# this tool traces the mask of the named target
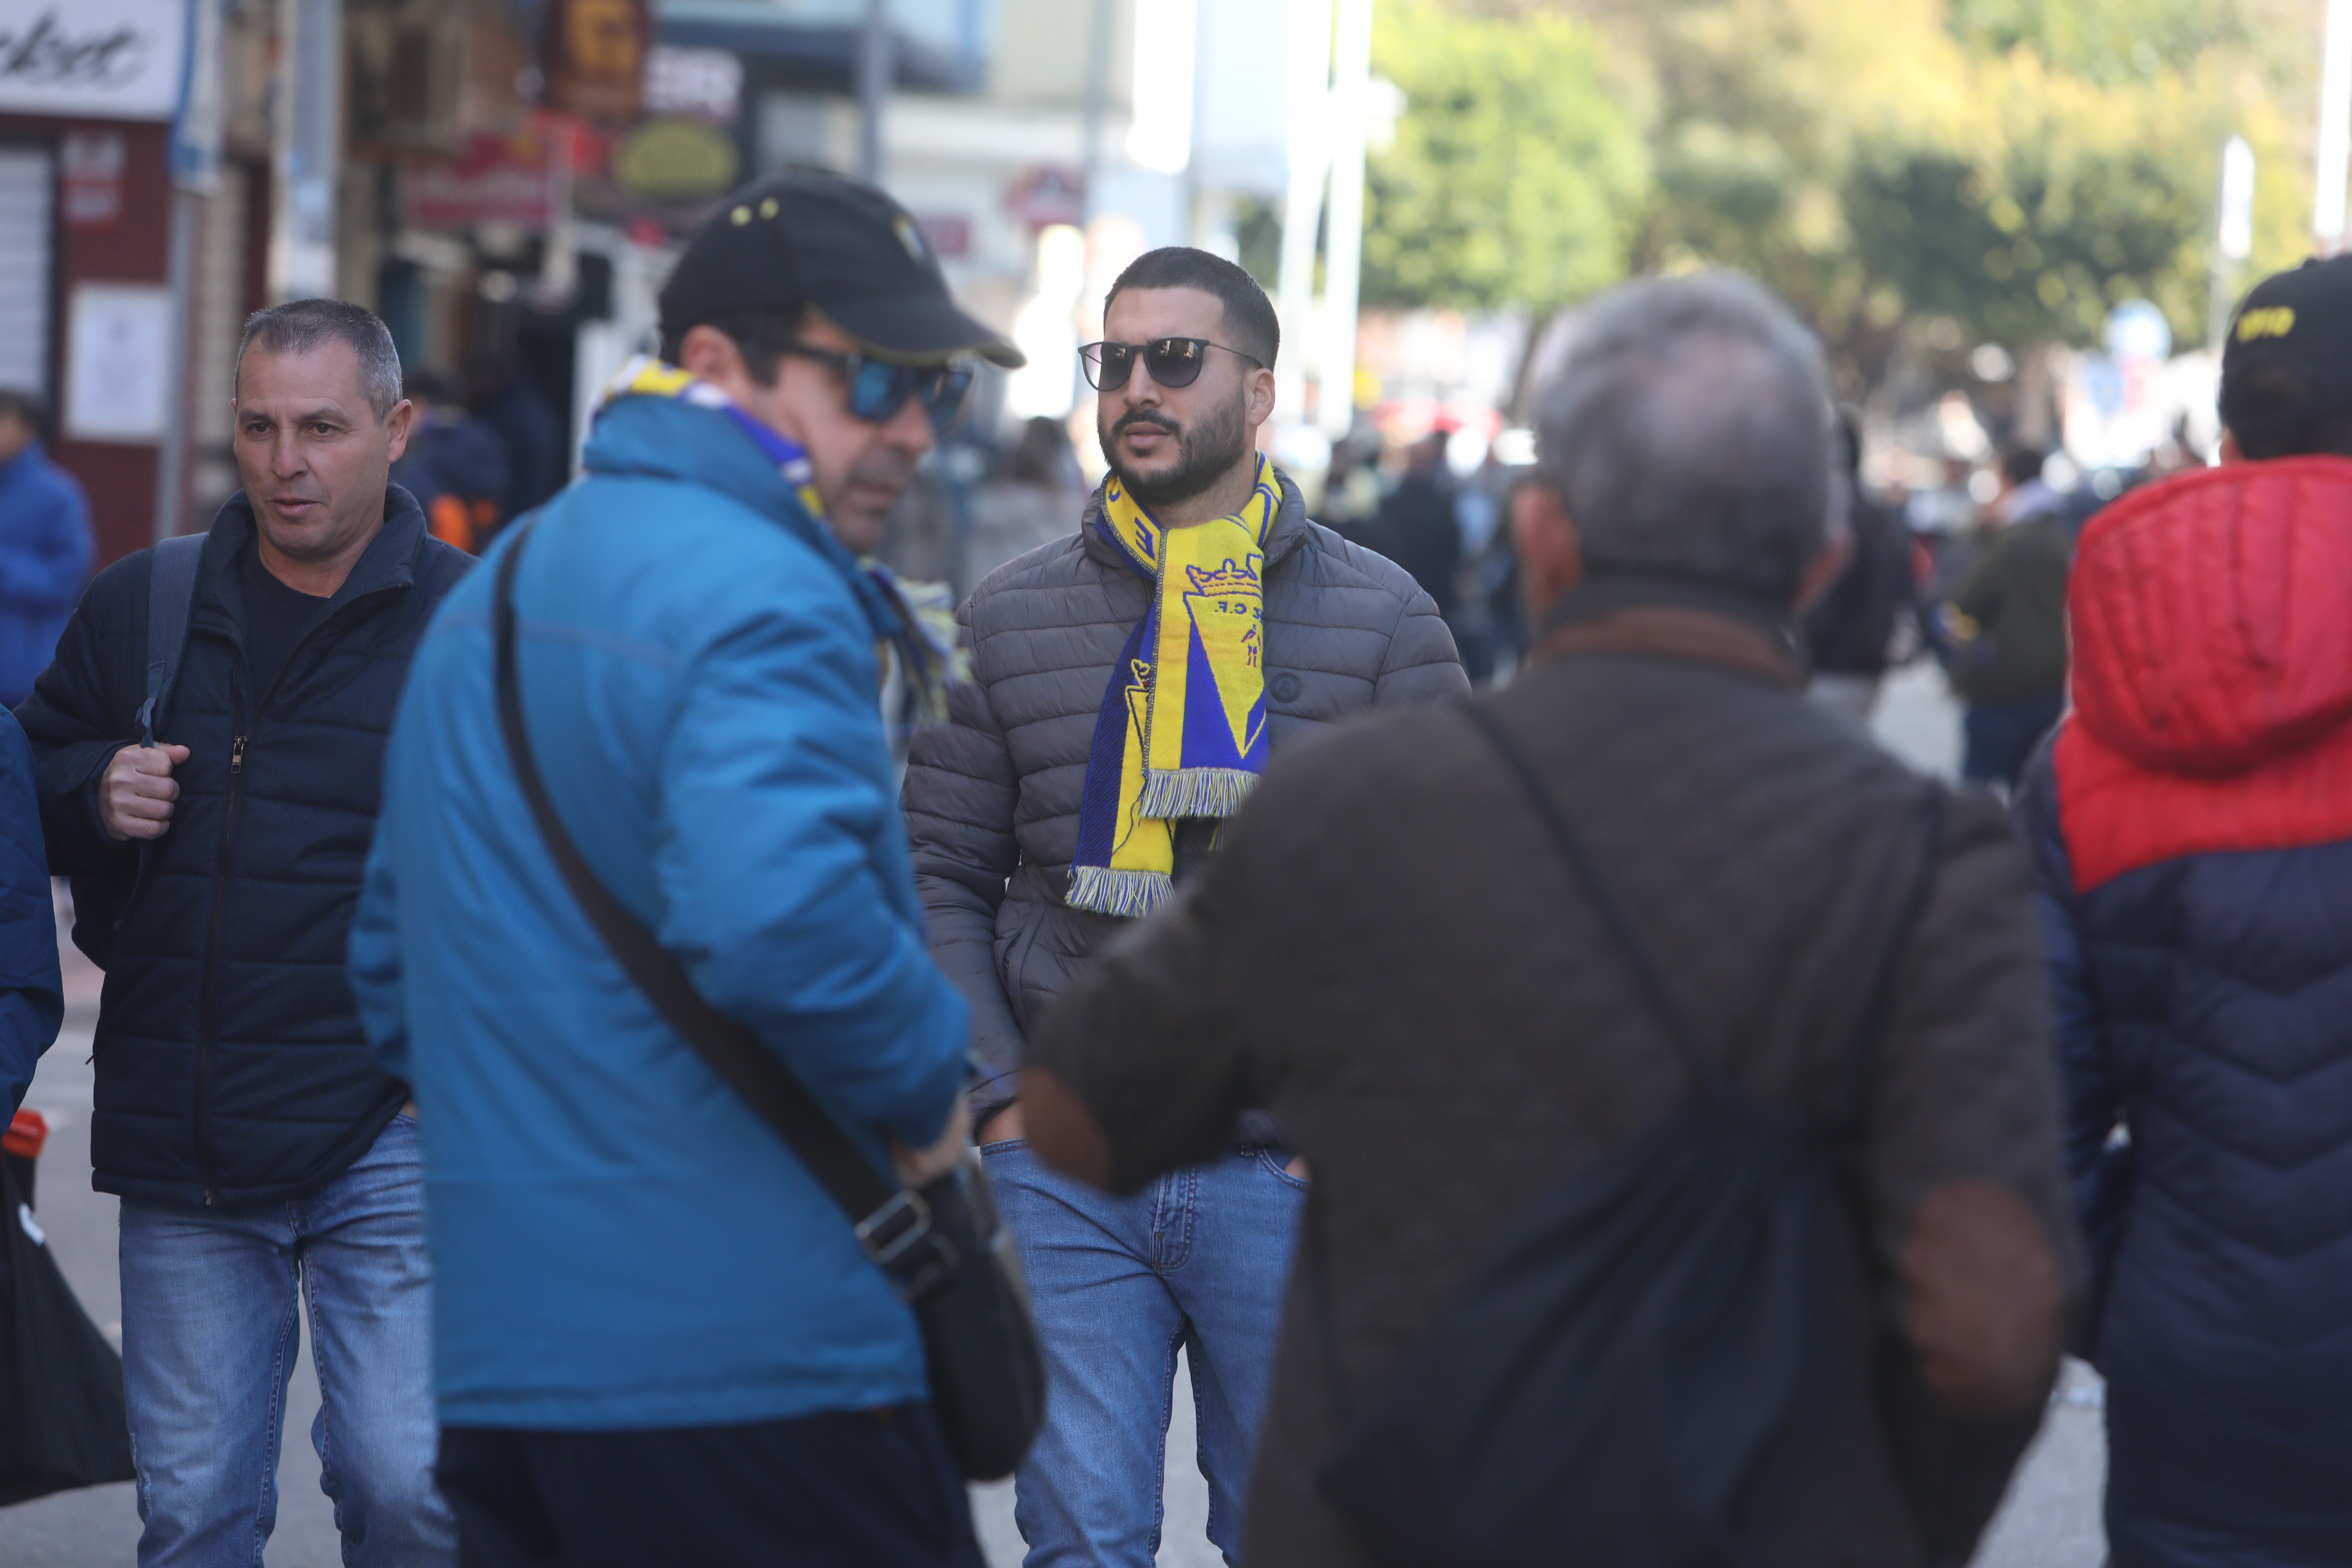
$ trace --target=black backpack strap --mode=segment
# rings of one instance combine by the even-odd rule
[[[1506,765],[1556,845],[1633,971],[1636,982],[1696,1084],[1715,1081],[1722,1075],[1706,1060],[1685,1015],[1675,1001],[1661,968],[1637,933],[1619,900],[1522,749],[1482,703],[1465,701],[1456,708],[1483,735]]]
[[[789,1147],[851,1221],[862,1247],[910,1300],[944,1279],[954,1263],[931,1228],[924,1198],[886,1179],[789,1067],[746,1026],[716,1011],[698,993],[683,967],[646,925],[624,909],[589,867],[549,798],[525,730],[516,655],[515,575],[538,518],[522,522],[496,572],[493,613],[498,718],[516,778],[551,858],[573,898],[614,958],[665,1020],[726,1085],[741,1097]]]
[[[151,549],[147,609],[148,670],[144,700],[137,714],[142,746],[155,744],[155,726],[163,714],[182,661],[201,554],[207,534],[190,534],[162,541]]]

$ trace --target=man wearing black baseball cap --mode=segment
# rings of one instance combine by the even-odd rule
[[[442,1490],[457,1516],[467,1568],[530,1563],[980,1568],[962,1479],[933,1410],[917,1325],[832,1199],[764,1122],[666,1024],[584,917],[524,790],[520,752],[535,757],[548,811],[609,897],[673,957],[696,992],[782,1057],[848,1132],[916,1186],[950,1170],[965,1147],[966,1005],[928,956],[877,700],[877,648],[891,648],[912,685],[935,685],[941,667],[887,578],[856,559],[970,384],[966,355],[1019,363],[1000,336],[958,310],[911,219],[880,193],[824,173],[791,171],[732,196],[696,232],[661,298],[666,353],[625,367],[596,419],[579,482],[500,536],[419,649],[388,753],[383,813],[351,952],[351,977],[379,1058],[415,1092],[425,1132]],[[502,727],[494,672],[510,657],[514,728]]]
[[[2036,847],[2071,1121],[2067,1142],[2095,1269],[2087,1346],[2105,1377],[2109,1463],[2105,1519],[2115,1561],[2177,1568],[2342,1562],[2352,1541],[2352,1492],[2343,1485],[2343,1436],[2352,1402],[2352,1338],[2341,1331],[2352,1261],[2352,1125],[2342,1113],[2352,1074],[2352,257],[2333,257],[2265,279],[2235,314],[2222,353],[2222,465],[2135,490],[2085,526],[2069,590],[2074,710],[2030,770],[2021,808]]]

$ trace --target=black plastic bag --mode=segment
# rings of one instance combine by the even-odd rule
[[[58,1268],[16,1180],[14,1159],[0,1162],[0,1507],[62,1490],[134,1479],[120,1357],[85,1312]]]

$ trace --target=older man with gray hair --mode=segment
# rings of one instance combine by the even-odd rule
[[[1964,1560],[2032,1430],[2054,1370],[2074,1262],[2062,1198],[2049,1006],[2038,968],[2025,853],[1994,802],[1948,795],[1804,700],[1792,616],[1837,563],[1831,398],[1815,340],[1752,281],[1720,274],[1633,284],[1595,301],[1540,407],[1538,477],[1516,496],[1512,519],[1540,629],[1532,665],[1498,696],[1374,719],[1278,762],[1187,895],[1078,978],[1032,1045],[1024,1096],[1033,1146],[1070,1173],[1124,1191],[1213,1150],[1241,1105],[1270,1106],[1315,1181],[1247,1520],[1246,1561],[1312,1568],[1408,1560],[1335,1500],[1326,1465],[1367,1409],[1523,1212],[1664,1119],[1695,1088],[1675,1041],[1768,1106],[1853,1132],[1843,1286],[1780,1343],[1820,1372],[1711,1527],[1744,1562],[1905,1565]],[[1550,816],[1572,824],[1594,876],[1573,872]]]

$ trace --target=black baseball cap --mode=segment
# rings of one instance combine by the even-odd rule
[[[1009,370],[1025,363],[1023,353],[998,332],[958,308],[930,247],[906,210],[881,191],[825,170],[794,167],[763,179],[730,195],[698,226],[659,296],[661,331],[673,349],[690,327],[732,316],[813,308],[862,346],[884,359],[931,363],[969,351]]]
[[[2247,375],[2258,366],[2278,363],[2291,370],[2309,393],[2305,406],[2295,410],[2263,409],[2264,422],[2274,422],[2283,415],[2313,420],[2352,412],[2352,254],[2307,260],[2299,267],[2266,279],[2249,292],[2232,320],[2222,352],[2221,403],[2224,425],[2239,427],[2232,410],[2246,417],[2257,413],[2246,405]]]

